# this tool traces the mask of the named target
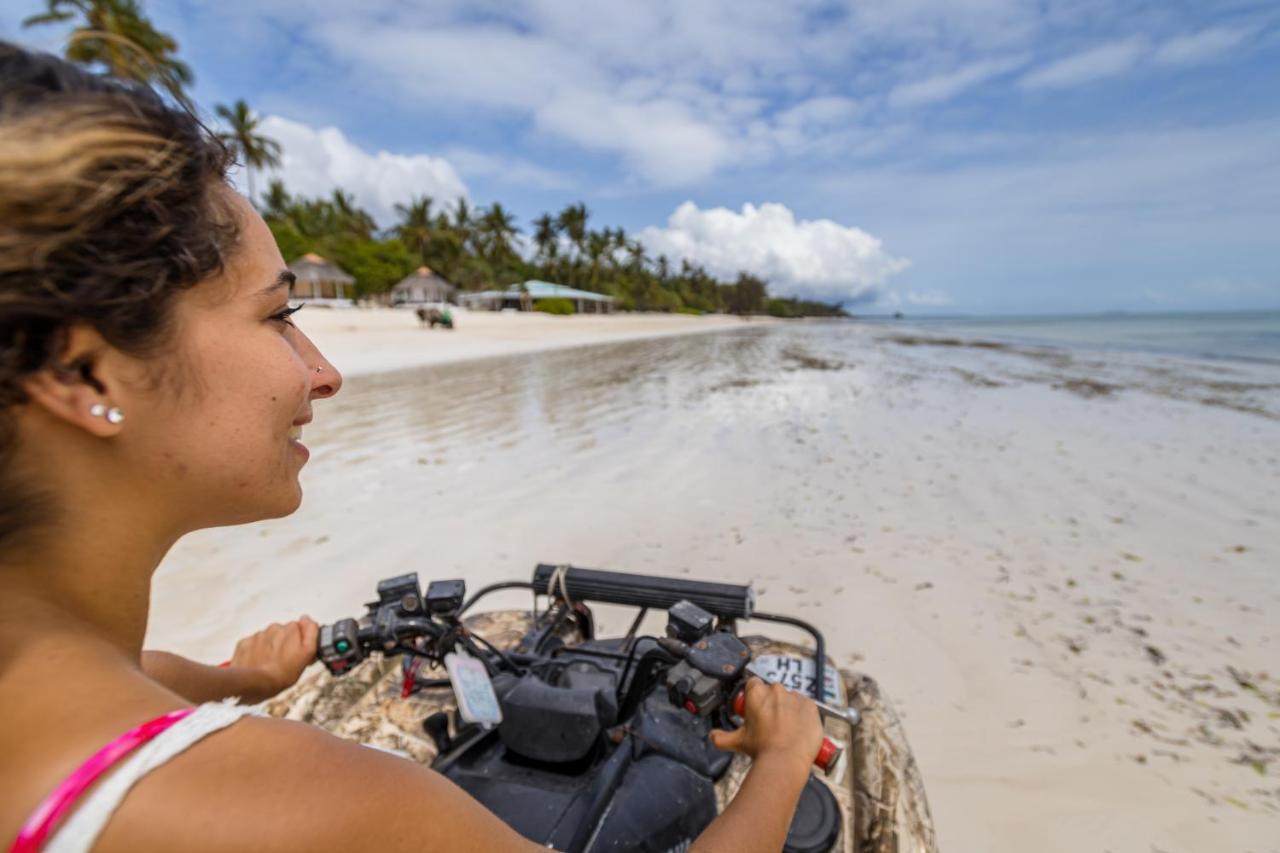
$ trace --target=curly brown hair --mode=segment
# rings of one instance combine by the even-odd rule
[[[190,112],[171,106],[149,88],[93,74],[54,57],[0,42],[0,543],[28,523],[36,501],[7,479],[15,440],[12,427],[13,407],[26,402],[21,380],[42,370],[65,367],[57,363],[66,332],[78,323],[93,327],[111,346],[138,356],[152,355],[168,343],[173,296],[222,271],[238,235],[226,196],[219,189],[233,160],[226,148]]]

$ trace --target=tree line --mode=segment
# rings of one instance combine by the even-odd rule
[[[744,271],[731,282],[720,281],[701,266],[684,260],[676,267],[665,255],[651,256],[643,244],[619,227],[592,227],[588,208],[580,202],[536,218],[526,240],[511,213],[498,202],[475,208],[463,197],[446,206],[423,194],[396,205],[397,222],[385,230],[341,188],[319,199],[292,195],[281,181],[272,181],[259,199],[254,192],[254,172],[280,165],[280,144],[260,133],[258,118],[243,99],[232,105],[215,105],[215,113],[226,126],[219,136],[246,168],[249,195],[265,218],[286,260],[312,251],[333,260],[355,277],[357,299],[384,300],[392,285],[424,264],[464,291],[502,289],[529,279],[540,279],[614,296],[620,309],[696,313],[768,314],[785,317],[846,316],[839,304],[770,296],[766,280]],[[194,108],[187,91],[195,76],[178,57],[176,40],[155,29],[136,0],[46,0],[45,12],[26,18],[25,26],[75,21],[64,52],[67,60],[105,69],[107,74],[156,86],[189,110]]]

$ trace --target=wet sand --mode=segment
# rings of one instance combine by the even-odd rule
[[[341,396],[317,407],[302,510],[289,519],[193,535],[175,549],[157,577],[150,643],[212,661],[223,658],[242,633],[305,611],[324,621],[359,613],[378,578],[413,570],[428,578],[465,577],[471,590],[498,579],[527,578],[537,560],[755,583],[761,609],[794,613],[823,627],[837,662],[874,674],[904,714],[945,849],[993,851],[1274,851],[1280,834],[1280,582],[1280,379],[1273,368],[1136,355],[1094,355],[916,335],[850,324],[807,323],[661,338],[354,376]],[[625,630],[622,614],[603,612],[605,630]],[[524,604],[528,597],[512,594],[494,606]]]

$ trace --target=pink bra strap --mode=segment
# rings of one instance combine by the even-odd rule
[[[34,853],[40,849],[57,823],[72,806],[79,796],[118,761],[143,744],[149,741],[192,713],[195,708],[182,708],[148,721],[121,735],[103,747],[60,783],[39,806],[22,827],[10,849],[10,853]]]

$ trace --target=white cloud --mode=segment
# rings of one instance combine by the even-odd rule
[[[1145,41],[1137,36],[1104,44],[1072,55],[1032,71],[1022,78],[1020,85],[1028,89],[1067,88],[1123,73],[1137,63],[1147,49]]]
[[[726,162],[731,156],[729,143],[715,128],[696,118],[680,102],[662,99],[638,103],[629,103],[603,94],[575,93],[552,100],[536,112],[536,121],[540,127],[566,137],[588,148],[622,152],[634,171],[656,185],[679,185],[707,177]]]
[[[853,117],[857,109],[857,102],[847,97],[827,95],[815,97],[802,101],[778,113],[776,119],[777,125],[791,127],[823,127],[843,124]]]
[[[446,159],[461,173],[468,176],[498,177],[504,185],[528,187],[535,189],[567,189],[571,183],[567,177],[553,170],[545,168],[521,158],[494,154],[469,148],[449,148],[445,153]]]
[[[704,266],[712,275],[728,279],[745,270],[769,281],[772,291],[780,295],[800,295],[852,302],[874,298],[890,276],[906,268],[910,261],[892,256],[885,252],[879,239],[858,228],[843,225],[827,219],[798,220],[790,209],[779,203],[745,204],[740,213],[722,207],[703,210],[690,201],[680,205],[670,216],[665,227],[648,227],[638,237],[652,255],[662,254],[674,261],[687,260]]]
[[[385,117],[366,122],[369,111],[393,112],[402,132],[430,125],[432,138],[503,162],[490,164],[477,157],[452,161],[462,175],[506,178],[523,187],[556,188],[563,173],[587,193],[585,177],[613,192],[704,183],[730,170],[742,174],[758,167],[794,174],[913,156],[956,123],[1005,129],[1022,124],[1021,101],[997,102],[1019,75],[1025,89],[1075,86],[1149,64],[1185,64],[1230,55],[1233,43],[1250,44],[1237,28],[1265,34],[1276,15],[1200,4],[1169,9],[1141,0],[847,0],[790,4],[769,0],[592,0],[589,14],[561,0],[435,0],[426,4],[389,0],[223,0],[210,4],[171,4],[156,16],[171,23],[200,66],[252,62],[244,57],[273,57],[250,75],[232,74],[225,83],[252,78],[264,91],[244,93],[262,110],[323,126],[386,132]],[[985,99],[932,121],[930,108],[980,88]],[[289,34],[286,53],[277,51],[281,32]],[[1062,125],[1091,120],[1073,113]],[[201,88],[214,76],[200,72]]]
[[[915,106],[948,100],[964,91],[990,79],[1014,70],[1025,63],[1025,57],[1008,57],[970,63],[954,70],[896,86],[889,94],[889,103],[894,106]]]
[[[907,302],[913,305],[937,307],[949,305],[953,302],[948,294],[938,290],[930,289],[920,291],[908,290],[905,297]]]
[[[280,142],[283,152],[281,168],[269,172],[270,178],[280,178],[291,193],[309,196],[327,195],[337,188],[345,189],[383,225],[395,220],[394,205],[424,193],[442,204],[467,195],[467,188],[450,162],[442,158],[421,154],[403,155],[381,150],[371,154],[349,140],[339,129],[331,127],[318,129],[278,116],[267,116],[260,124],[261,133]],[[267,183],[258,181],[259,190]]]
[[[1226,53],[1244,41],[1250,34],[1250,30],[1221,27],[1216,27],[1171,39],[1159,47],[1151,57],[1154,62],[1167,65],[1191,65],[1215,59]]]

